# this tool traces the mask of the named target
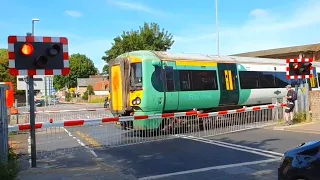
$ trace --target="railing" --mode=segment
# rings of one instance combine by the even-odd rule
[[[144,116],[114,117],[105,117],[71,120],[36,122],[36,133],[37,153],[38,157],[76,152],[82,150],[88,150],[92,153],[96,149],[115,147],[175,138],[179,138],[183,135],[189,135],[195,137],[203,137],[212,136],[263,127],[275,124],[282,118],[282,111],[284,104],[273,104],[267,105],[233,110],[208,113],[201,113],[197,111],[178,113],[173,113]],[[10,139],[14,139],[17,143],[14,145],[20,149],[20,153],[28,154],[28,144],[30,124],[26,123],[9,126],[9,130],[11,134],[16,134]],[[125,129],[119,127],[118,123],[128,126],[132,124],[144,120],[149,127],[160,127],[157,129],[142,131],[129,128]],[[159,125],[159,120],[163,122]]]

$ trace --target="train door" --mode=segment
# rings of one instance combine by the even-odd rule
[[[234,105],[238,104],[239,98],[239,89],[237,73],[237,64],[225,63],[218,63],[218,67],[220,86],[220,101],[219,106]]]
[[[175,74],[176,66],[175,62],[163,62],[164,88],[164,101],[165,99],[164,106],[164,111],[176,111],[178,107],[179,101],[179,93],[180,92],[176,91],[177,86],[176,88],[175,78],[176,80]]]

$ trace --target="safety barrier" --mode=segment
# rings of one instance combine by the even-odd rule
[[[51,120],[49,119],[56,121],[60,121],[72,119],[88,119],[105,117],[109,117],[112,115],[107,110],[103,108],[98,108],[100,109],[86,109],[70,110],[50,111],[39,111],[35,112],[35,121],[38,122],[48,122]],[[29,123],[30,121],[30,117],[29,112],[23,112],[18,114],[12,115],[10,115],[10,125],[17,124]]]
[[[88,150],[93,153],[95,149],[100,149],[162,140],[166,139],[179,138],[177,135],[189,135],[197,137],[205,137],[263,127],[277,123],[282,116],[281,112],[285,104],[272,104],[268,105],[245,108],[234,110],[223,111],[208,113],[203,113],[196,111],[177,113],[170,113],[146,116],[112,117],[106,117],[83,119],[79,119],[59,121],[50,120],[46,122],[36,123],[36,131],[37,153],[38,157],[69,153],[81,150]],[[20,142],[21,152],[27,154],[29,134],[30,124],[20,124],[18,125],[9,126],[9,131],[15,135],[11,137]],[[134,123],[141,127],[152,127],[155,129],[143,130],[135,130],[130,127]],[[119,123],[123,125],[128,128],[121,128]]]

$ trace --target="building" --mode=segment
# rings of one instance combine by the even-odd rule
[[[109,83],[107,75],[91,75],[93,76],[89,76],[89,78],[77,78],[77,84],[78,84],[77,88],[77,92],[82,96],[85,91],[86,91],[88,86],[91,85],[93,88],[95,95],[104,95],[104,96],[108,95],[109,91]]]
[[[304,45],[298,46],[288,47],[273,49],[250,52],[249,52],[237,54],[233,54],[232,56],[254,57],[266,58],[270,58],[281,59],[305,57],[306,58],[313,57],[316,61],[320,61],[320,43],[317,44]]]

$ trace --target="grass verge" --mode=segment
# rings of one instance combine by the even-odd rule
[[[8,159],[8,163],[0,163],[0,179],[3,180],[15,180],[17,178],[19,171],[19,156],[14,152],[12,148],[9,149]]]

